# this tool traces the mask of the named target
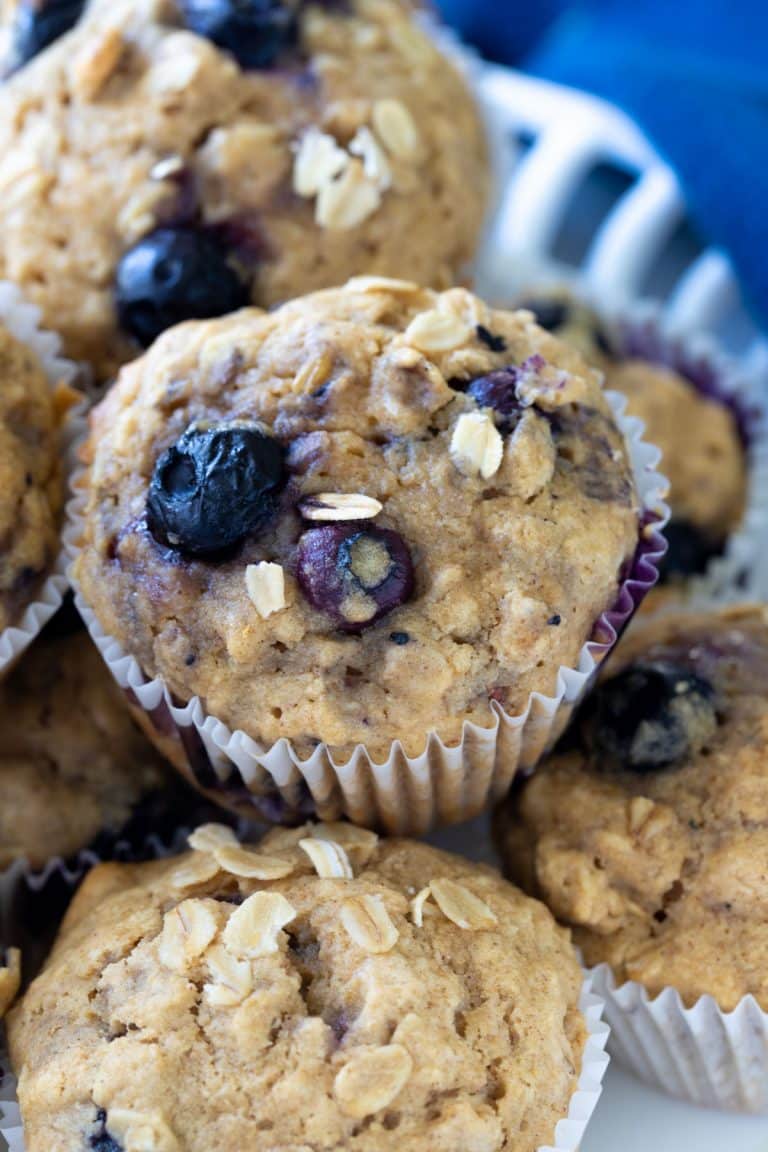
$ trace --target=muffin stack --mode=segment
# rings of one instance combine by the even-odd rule
[[[672,972],[689,998],[711,990],[684,939],[709,932],[711,872],[743,925],[759,878],[759,756],[738,761],[746,716],[759,727],[761,610],[725,622],[702,658],[686,656],[689,621],[676,624],[674,651],[632,665],[631,641],[618,652],[628,669],[590,695],[597,671],[656,578],[666,511],[654,453],[602,383],[606,362],[543,316],[494,308],[459,285],[478,238],[489,188],[483,131],[466,84],[405,2],[94,0],[86,4],[18,0],[6,15],[0,115],[0,271],[34,303],[82,368],[93,407],[75,471],[66,537],[78,616],[57,618],[0,686],[0,899],[4,908],[0,1014],[20,984],[19,940],[29,969],[67,906],[55,945],[5,1021],[27,1152],[201,1152],[212,1147],[297,1152],[310,1149],[575,1150],[605,1069],[599,1008],[570,941],[653,994]],[[32,492],[29,515],[11,512],[2,555],[9,621],[29,594],[14,575],[27,554],[37,580],[61,540],[59,472],[51,462],[50,383],[20,436],[13,389],[37,403],[28,353],[12,344],[0,399],[0,432],[23,443],[0,466]],[[399,835],[468,818],[503,799],[498,821],[505,862],[527,895],[493,871]],[[701,419],[702,455],[720,452],[712,536],[728,531],[743,509],[746,464],[722,414]],[[564,801],[556,752],[521,791],[518,783],[561,738],[571,746],[584,733],[598,782],[619,792],[603,810],[580,778],[592,765],[568,759],[575,795]],[[742,947],[743,966],[724,960],[720,1006],[766,992],[739,933],[724,920],[713,948]],[[642,899],[623,890],[631,846],[617,846],[616,810],[628,807],[648,853]],[[687,422],[696,402],[677,380],[655,373],[648,406]],[[590,876],[577,856],[596,828],[616,849]],[[720,821],[742,860],[722,874]],[[720,739],[732,753],[728,785],[710,757]],[[232,831],[237,817],[280,825],[264,835]],[[649,366],[618,363],[607,374],[635,374],[644,395]],[[686,847],[670,824],[701,821]],[[552,859],[537,848],[564,821]],[[642,791],[630,782],[647,771],[659,781]],[[60,899],[43,898],[53,875]]]

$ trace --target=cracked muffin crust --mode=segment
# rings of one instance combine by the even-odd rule
[[[347,825],[316,825],[270,833],[256,848],[242,848],[228,829],[208,824],[191,836],[194,852],[155,864],[99,866],[77,893],[47,966],[8,1020],[28,1152],[62,1152],[102,1146],[129,1152],[206,1152],[210,1149],[416,1151],[428,1146],[446,1152],[531,1152],[552,1140],[557,1121],[566,1115],[581,1065],[586,1030],[578,1005],[582,976],[567,937],[540,903],[528,899],[491,870],[412,841],[379,841],[373,833]]]
[[[163,328],[181,320],[222,314],[248,302],[268,306],[307,291],[340,283],[357,271],[406,276],[437,286],[451,285],[473,253],[483,215],[488,181],[485,142],[473,101],[458,73],[416,23],[412,5],[401,0],[352,0],[341,5],[287,0],[231,13],[216,20],[191,0],[94,0],[66,6],[70,25],[0,85],[0,275],[15,281],[64,339],[67,356],[91,362],[99,380],[107,379]],[[27,23],[33,0],[20,0],[15,7]],[[19,28],[9,25],[6,38],[19,41]]]
[[[85,482],[85,519],[75,578],[104,630],[135,656],[146,675],[162,675],[180,701],[199,695],[209,713],[267,745],[285,737],[305,757],[321,742],[347,758],[358,743],[384,759],[397,738],[412,756],[421,752],[432,728],[447,742],[459,742],[465,719],[491,726],[494,699],[512,714],[523,709],[531,691],[553,692],[560,665],[573,665],[601,613],[612,606],[639,537],[638,500],[625,445],[594,373],[573,353],[521,314],[494,312],[463,289],[436,294],[405,282],[362,277],[339,289],[302,298],[268,315],[248,310],[227,319],[182,327],[165,335],[144,358],[124,369],[116,385],[93,413]]]
[[[65,391],[52,388],[35,353],[0,325],[0,632],[16,623],[53,567],[59,550],[60,524],[65,485],[60,449],[60,429],[66,403]]]
[[[663,617],[638,627],[623,644],[587,710],[579,746],[553,755],[497,812],[497,831],[508,873],[528,891],[544,899],[562,922],[569,924],[588,964],[609,963],[619,982],[636,980],[654,994],[671,984],[689,1005],[709,993],[726,1012],[750,992],[768,1010],[766,871],[768,856],[768,610],[747,606],[689,616]]]
[[[125,700],[84,629],[75,635],[52,637],[43,633],[0,687],[0,869],[8,867],[14,859],[24,857],[37,869],[54,856],[68,857],[83,849],[116,836],[154,795],[169,788],[175,798],[176,814],[182,788],[131,719]]]

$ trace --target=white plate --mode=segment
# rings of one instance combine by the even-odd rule
[[[608,1071],[602,1095],[581,1147],[581,1152],[768,1152],[768,1118],[737,1116],[693,1107],[655,1092],[628,1075],[613,1062]]]

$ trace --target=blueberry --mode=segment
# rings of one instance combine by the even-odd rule
[[[603,684],[593,696],[589,726],[592,746],[601,767],[644,773],[672,767],[703,748],[711,738],[717,726],[714,689],[708,681],[685,665],[660,660],[637,662]]]
[[[681,519],[673,519],[664,531],[668,544],[668,551],[662,563],[661,583],[665,583],[675,577],[685,577],[703,573],[710,559],[721,550],[717,545],[698,528],[689,521]]]
[[[478,324],[475,330],[478,340],[493,352],[498,353],[504,352],[507,346],[504,338],[494,334],[486,327],[482,324]]]
[[[166,329],[185,320],[210,318],[232,312],[250,303],[250,287],[244,274],[235,264],[232,252],[214,233],[189,227],[160,228],[143,238],[121,258],[117,268],[116,291],[118,314],[122,327],[146,348]]]
[[[85,0],[21,0],[16,10],[12,29],[13,57],[17,66],[24,64],[40,53],[45,48],[67,32],[79,21],[85,6]]]
[[[272,65],[281,52],[295,41],[297,33],[295,15],[288,5],[277,0],[181,0],[181,9],[187,25],[192,31],[207,38],[221,48],[231,53],[242,67],[248,69],[263,69]]]
[[[104,1109],[98,1109],[97,1113],[96,1122],[98,1131],[89,1137],[89,1148],[97,1152],[124,1152],[122,1147],[109,1133],[106,1128],[107,1118],[107,1114]]]
[[[551,332],[555,332],[566,324],[570,317],[570,307],[566,301],[544,297],[535,297],[518,303],[517,307],[532,312],[539,326]]]
[[[297,578],[305,596],[315,608],[332,616],[343,631],[358,632],[372,625],[411,597],[414,589],[414,570],[409,548],[398,533],[370,525],[363,527],[359,524],[329,525],[307,530],[299,540],[296,561]]]
[[[192,425],[175,444],[160,457],[155,466],[147,499],[147,525],[156,540],[189,556],[205,558],[222,557],[231,552],[245,537],[258,531],[275,513],[277,498],[285,480],[282,447],[258,425],[234,422],[210,426]]]
[[[472,381],[467,388],[467,393],[475,400],[479,407],[491,408],[502,418],[499,422],[503,429],[509,430],[516,422],[524,409],[517,397],[516,386],[519,378],[517,370],[512,366],[491,372]]]

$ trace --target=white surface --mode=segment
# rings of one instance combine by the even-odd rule
[[[768,1152],[768,1117],[744,1117],[692,1107],[655,1092],[624,1073],[614,1062],[608,1071],[602,1096],[581,1147],[581,1152]]]

